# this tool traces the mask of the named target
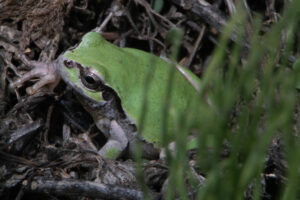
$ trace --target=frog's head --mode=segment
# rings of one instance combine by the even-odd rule
[[[105,69],[99,71],[93,68],[88,66],[84,66],[84,65],[74,60],[66,58],[63,54],[58,60],[58,70],[64,82],[68,85],[78,93],[85,98],[95,101],[99,104],[108,100],[106,96],[105,90],[106,84],[103,77],[105,76]]]
[[[86,99],[95,101],[99,103],[107,101],[108,96],[106,94],[105,89],[110,86],[110,80],[112,76],[108,71],[108,68],[112,65],[106,62],[111,59],[105,54],[108,53],[112,57],[115,55],[113,50],[110,49],[111,44],[104,39],[99,33],[94,32],[90,32],[85,35],[80,43],[77,47],[67,51],[59,57],[58,62],[58,70],[61,76],[65,83],[71,87],[78,93]]]

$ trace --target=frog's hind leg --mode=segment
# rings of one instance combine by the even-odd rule
[[[108,140],[106,144],[100,149],[98,153],[103,157],[105,158],[112,159],[118,158],[121,153],[125,150],[128,144],[128,139],[125,133],[118,123],[117,124],[116,120],[112,120],[110,123],[110,127],[109,131]]]

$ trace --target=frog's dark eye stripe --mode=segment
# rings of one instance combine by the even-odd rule
[[[113,99],[113,94],[112,93],[108,91],[104,91],[103,93],[102,91],[102,96],[105,101],[109,101],[109,100]]]

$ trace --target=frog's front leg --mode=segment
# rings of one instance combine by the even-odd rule
[[[16,88],[20,87],[27,81],[33,78],[39,78],[39,82],[38,80],[33,86],[26,88],[26,90],[27,94],[31,95],[35,93],[40,89],[47,85],[49,90],[53,92],[54,89],[58,84],[60,80],[60,77],[56,71],[56,68],[55,63],[46,63],[28,60],[25,55],[19,55],[20,60],[27,66],[34,68],[32,69],[14,82],[10,84],[11,89],[12,88]]]
[[[104,133],[108,140],[104,146],[98,152],[102,157],[112,159],[118,158],[121,153],[125,150],[128,144],[128,139],[125,133],[121,127],[117,122],[116,120],[101,119],[97,124],[97,127],[104,132]],[[106,129],[108,128],[109,130]]]

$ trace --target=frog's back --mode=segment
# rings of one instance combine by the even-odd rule
[[[162,128],[164,123],[163,118],[164,108],[166,97],[170,107],[168,115],[168,129],[170,134],[177,129],[180,124],[180,118],[182,114],[184,114],[189,103],[196,99],[197,93],[196,89],[193,86],[175,67],[158,57],[143,51],[129,48],[124,48],[122,49],[136,59],[141,61],[135,63],[130,67],[129,71],[131,71],[130,79],[132,82],[131,84],[136,88],[131,95],[126,96],[122,103],[128,105],[128,113],[133,112],[138,116],[145,115],[145,119],[142,133],[146,140],[153,142],[159,145],[161,141]],[[171,93],[168,87],[172,70],[174,70],[173,79],[171,85]],[[145,96],[147,109],[142,111],[144,95]],[[135,74],[135,71],[142,71],[141,74]],[[139,123],[140,119],[133,119]],[[139,102],[136,102],[135,99],[139,99]],[[137,82],[136,79],[140,79]]]

